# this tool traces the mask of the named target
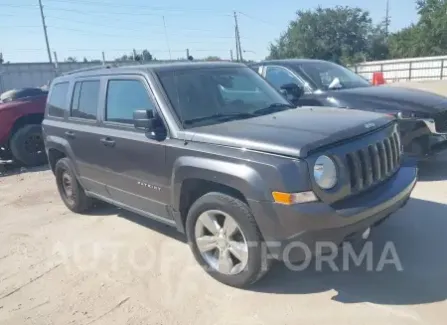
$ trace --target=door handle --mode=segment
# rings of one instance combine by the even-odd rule
[[[108,137],[104,138],[101,138],[100,141],[106,146],[113,147],[115,145],[115,141],[112,139]]]
[[[71,131],[66,131],[65,134],[68,138],[70,138],[74,139],[75,137],[75,133]]]

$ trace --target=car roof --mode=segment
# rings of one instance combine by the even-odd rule
[[[316,62],[327,63],[328,61],[313,59],[279,59],[277,60],[265,60],[254,64],[252,65],[272,64],[280,64],[278,65],[285,64],[283,65],[297,64],[314,63]]]
[[[166,71],[173,71],[197,69],[216,68],[233,68],[235,67],[244,68],[248,67],[245,64],[232,62],[172,62],[168,63],[157,63],[133,65],[115,66],[100,66],[76,70],[65,74],[54,79],[58,82],[67,81],[73,77],[82,76],[96,76],[103,75],[124,74],[129,73],[153,71],[157,72]]]

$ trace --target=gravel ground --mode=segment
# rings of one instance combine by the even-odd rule
[[[245,290],[230,288],[211,279],[196,264],[183,237],[170,228],[107,205],[100,206],[90,215],[77,215],[68,211],[59,198],[52,173],[44,168],[0,175],[0,324],[152,324],[213,324],[217,325],[304,324],[308,325],[389,324],[395,325],[430,324],[445,324],[447,313],[447,262],[445,250],[447,243],[447,156],[422,164],[420,171],[420,180],[407,206],[378,228],[373,231],[370,238],[376,254],[390,241],[395,245],[403,271],[399,271],[391,264],[381,272],[367,272],[364,265],[337,272],[326,270],[317,272],[311,268],[301,272],[291,272],[279,263],[266,278],[252,288]]]

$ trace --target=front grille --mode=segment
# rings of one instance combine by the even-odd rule
[[[390,177],[400,166],[401,154],[401,145],[399,133],[395,132],[392,135],[377,143],[370,145],[366,148],[349,153],[346,155],[346,159],[349,171],[351,188],[354,193],[364,190]]]
[[[442,111],[444,112],[440,112],[434,115],[434,118],[436,130],[438,132],[447,132],[447,111]]]

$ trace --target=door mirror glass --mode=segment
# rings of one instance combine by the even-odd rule
[[[156,118],[155,118],[152,110],[137,110],[133,112],[133,117],[134,127],[137,129],[141,129],[147,131],[153,131],[155,127],[155,122]]]
[[[281,91],[286,97],[288,100],[294,103],[304,94],[304,89],[296,84],[294,83],[287,83],[289,84],[285,84],[280,87]]]

